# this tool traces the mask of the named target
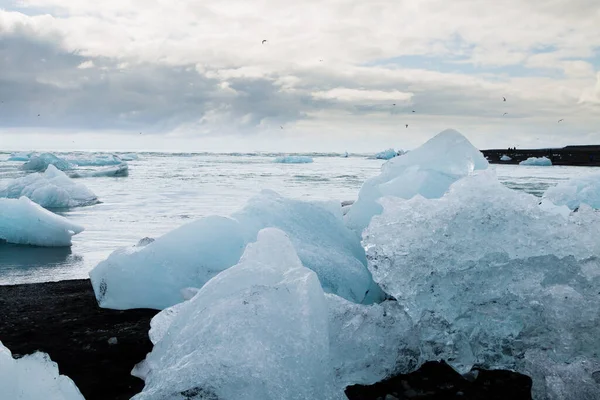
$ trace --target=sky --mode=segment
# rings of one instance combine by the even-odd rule
[[[447,127],[459,130],[480,148],[539,147],[600,143],[600,2],[596,0],[371,0],[305,0],[297,3],[286,0],[101,0],[0,0],[0,150],[139,150],[172,151],[331,151],[370,152],[389,148],[412,149]]]

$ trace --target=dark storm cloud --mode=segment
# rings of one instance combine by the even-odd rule
[[[305,117],[304,109],[309,109],[316,104],[308,95],[293,95],[280,90],[271,80],[264,78],[233,78],[224,86],[219,79],[209,78],[197,72],[193,66],[172,67],[146,63],[126,65],[104,58],[90,58],[61,50],[58,37],[41,39],[22,30],[13,34],[0,36],[0,106],[0,127],[39,127],[61,129],[110,129],[166,132],[186,124],[211,125],[204,117],[215,113],[223,115],[231,126],[251,128],[267,120],[282,124]]]

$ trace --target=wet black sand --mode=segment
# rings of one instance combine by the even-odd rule
[[[141,361],[152,348],[148,335],[150,319],[158,312],[154,310],[140,310],[118,311],[101,309],[97,305],[89,280],[71,280],[52,283],[29,284],[10,286],[0,286],[0,340],[15,356],[29,354],[38,350],[48,353],[53,361],[57,362],[61,373],[71,377],[87,400],[128,399],[143,389],[143,381],[130,375],[130,371],[137,362]],[[109,345],[108,340],[115,336],[119,342],[115,345]]]
[[[89,280],[70,280],[61,282],[0,286],[0,340],[17,357],[39,351],[46,352],[59,366],[60,372],[73,380],[87,400],[114,400],[128,399],[143,389],[143,382],[129,374],[136,362],[141,361],[152,348],[148,335],[150,319],[158,312],[154,310],[138,310],[118,311],[101,309],[97,305]],[[527,400],[531,398],[531,381],[528,377],[507,371],[480,371],[476,378],[466,379],[457,373],[444,363],[427,363],[418,370],[410,374],[396,376],[371,386],[354,386],[347,388],[346,394],[350,400],[439,399],[500,399]],[[109,338],[117,337],[117,344],[109,345]]]

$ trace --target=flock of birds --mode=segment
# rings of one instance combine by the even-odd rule
[[[269,41],[265,39],[263,39],[261,43],[263,45]],[[501,97],[503,98],[503,102],[505,102],[507,101],[506,97]],[[503,115],[504,116],[508,115],[508,112],[504,112]],[[559,119],[558,122],[559,123],[565,120],[563,119]],[[405,124],[405,128],[407,128],[410,126],[407,124]],[[396,106],[396,103],[393,103],[392,106]],[[412,109],[412,113],[414,113],[417,111],[413,110]],[[321,60],[320,58],[319,62],[323,62],[322,58]],[[283,129],[283,126],[280,126],[281,129]]]
[[[269,41],[265,39],[263,39],[261,43],[263,45]],[[503,97],[503,102],[505,102],[507,101],[506,97]],[[504,112],[503,116],[504,116],[508,115],[508,112]],[[558,122],[559,123],[565,120],[563,119],[559,119]],[[405,128],[407,128],[410,126],[407,124],[405,124]],[[392,106],[396,106],[396,103],[393,103]],[[413,110],[412,109],[412,113],[414,113],[417,111]],[[280,129],[284,129],[283,126],[280,126]],[[323,62],[322,58],[321,60],[320,58],[319,62]],[[40,117],[41,115],[42,114],[38,114],[37,117]],[[4,103],[4,101],[1,101],[1,103]],[[141,132],[138,134],[142,134]]]

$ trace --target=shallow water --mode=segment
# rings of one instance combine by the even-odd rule
[[[142,237],[157,237],[187,222],[211,214],[227,215],[243,206],[249,198],[264,189],[270,189],[294,198],[322,200],[333,199],[341,201],[355,199],[364,180],[377,174],[384,161],[368,159],[364,156],[341,157],[337,156],[315,156],[312,164],[273,164],[274,155],[155,154],[140,154],[140,160],[129,162],[129,176],[120,178],[94,177],[77,179],[95,192],[101,204],[56,212],[85,227],[86,231],[74,237],[72,249],[48,249],[0,244],[0,284],[52,281],[87,277],[89,271],[118,247],[134,245]],[[495,167],[500,180],[511,188],[528,192],[539,196],[548,187],[562,180],[590,172],[594,168],[574,167],[527,167],[500,165]],[[13,178],[24,175],[18,168],[23,162],[0,162],[0,185]],[[9,155],[0,153],[0,160],[5,160]]]

